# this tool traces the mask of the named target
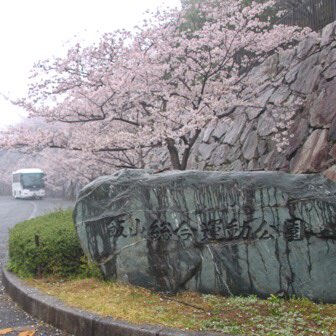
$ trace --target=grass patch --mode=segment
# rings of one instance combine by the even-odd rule
[[[48,294],[56,297],[70,305],[104,316],[108,316],[133,323],[161,325],[186,330],[211,331],[222,333],[252,335],[334,335],[336,331],[336,306],[331,304],[317,304],[307,299],[295,298],[287,300],[272,296],[266,300],[260,299],[254,296],[244,297],[231,297],[227,298],[213,295],[204,295],[191,292],[185,292],[172,296],[168,296],[158,293],[154,293],[146,289],[114,282],[107,282],[92,278],[88,279],[59,281],[51,279],[40,279],[28,280],[28,284],[35,287]]]

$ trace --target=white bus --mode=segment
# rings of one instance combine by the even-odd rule
[[[41,169],[33,168],[26,169],[20,169],[12,173],[12,194],[15,199],[20,198],[20,199],[29,198],[35,198],[42,199],[45,195],[44,173]]]

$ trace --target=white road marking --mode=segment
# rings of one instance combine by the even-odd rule
[[[33,209],[31,214],[28,218],[28,220],[32,219],[32,218],[36,217],[37,213],[37,207],[35,202],[31,202],[29,203],[33,205]]]

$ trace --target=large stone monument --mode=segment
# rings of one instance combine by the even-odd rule
[[[142,170],[122,170],[111,176],[100,177],[82,189],[78,198],[74,213],[74,223],[84,251],[99,264],[106,278],[124,281],[137,285],[162,291],[173,292],[186,289],[207,293],[218,293],[224,295],[238,295],[255,294],[262,296],[277,294],[303,296],[323,302],[336,302],[336,184],[320,175],[292,175],[280,172],[212,172],[190,171],[155,174]]]

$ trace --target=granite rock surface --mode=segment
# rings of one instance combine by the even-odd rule
[[[187,168],[210,171],[255,170],[279,170],[290,173],[326,173],[328,177],[336,178],[330,172],[330,168],[336,165],[336,157],[334,148],[336,139],[336,22],[332,22],[315,36],[308,37],[292,48],[273,53],[263,62],[255,67],[246,75],[249,82],[258,84],[251,90],[244,89],[240,94],[247,106],[239,106],[217,112],[218,119],[217,124],[211,124],[203,129],[191,152]],[[168,158],[157,163],[156,154],[149,162],[148,166],[156,171],[170,170],[170,162]]]
[[[175,292],[188,289],[206,293],[216,293],[224,295],[239,295],[256,294],[263,297],[273,294],[302,296],[324,302],[336,302],[336,184],[321,175],[294,175],[281,172],[224,172],[180,171],[157,174],[142,170],[122,170],[113,175],[101,177],[81,189],[74,212],[74,223],[84,251],[99,264],[106,278],[118,280],[164,292]]]

